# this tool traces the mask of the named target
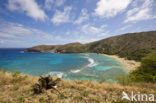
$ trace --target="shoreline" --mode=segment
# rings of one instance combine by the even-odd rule
[[[103,54],[101,55],[107,56],[113,58],[122,64],[125,68],[125,69],[129,71],[129,72],[134,70],[138,67],[139,67],[141,63],[139,62],[134,61],[136,60],[127,60],[124,58],[120,58],[120,57],[116,55],[111,55]]]

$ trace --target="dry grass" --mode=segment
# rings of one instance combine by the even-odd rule
[[[14,77],[13,77],[11,73],[0,72],[0,103],[129,103],[129,101],[125,100],[121,100],[122,95],[122,91],[126,91],[124,92],[130,93],[131,91],[150,94],[151,93],[156,94],[156,84],[135,84],[127,86],[123,86],[119,84],[115,83],[111,83],[101,82],[103,83],[95,82],[78,80],[76,81],[62,79],[57,88],[59,89],[62,94],[60,94],[56,91],[52,90],[47,91],[47,93],[39,94],[37,95],[33,94],[32,87],[32,85],[36,83],[39,77],[35,76],[31,76],[29,75],[27,76],[19,74],[21,76],[26,78],[19,79]]]

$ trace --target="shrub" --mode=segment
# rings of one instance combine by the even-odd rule
[[[143,58],[141,62],[141,66],[136,69],[138,70],[136,70],[132,72],[131,72],[129,76],[132,81],[137,82],[152,82],[152,83],[156,82],[156,52],[152,52],[154,53],[150,53],[147,57]]]
[[[130,79],[128,75],[124,74],[120,74],[116,76],[115,79],[117,82],[123,85],[129,85],[130,83]]]
[[[25,102],[25,99],[22,95],[19,99],[19,102],[21,103]]]
[[[17,83],[25,80],[27,78],[26,74],[25,76],[22,76],[20,71],[13,70],[12,75],[13,79],[12,80],[13,83]]]
[[[5,74],[7,71],[5,69],[1,68],[0,67],[0,71]]]
[[[132,60],[141,61],[141,59],[147,55],[147,54],[151,52],[149,50],[141,49],[139,50],[128,50],[119,52],[118,54],[120,57],[124,57],[128,59],[128,60]]]

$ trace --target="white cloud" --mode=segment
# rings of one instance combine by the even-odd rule
[[[67,40],[67,39],[64,38],[59,35],[55,35],[55,36],[51,33],[47,33],[40,30],[28,27],[25,26],[17,23],[14,23],[0,20],[1,24],[0,22],[0,45],[1,43],[0,47],[28,47],[36,45],[45,44],[55,44],[59,42],[63,42]]]
[[[70,35],[70,32],[68,31],[64,34],[69,35]]]
[[[145,0],[142,4],[141,6],[137,6],[141,3],[140,2],[136,2],[136,0],[133,6],[134,6],[136,7],[128,11],[126,16],[127,16],[125,21],[123,22],[130,22],[130,21],[134,22],[144,20],[156,18],[156,15],[152,15],[152,4],[155,2],[152,0]]]
[[[105,24],[104,24],[99,27],[94,26],[89,24],[86,24],[81,27],[81,31],[86,34],[94,35],[98,35],[96,36],[101,35],[105,33],[106,34],[105,30],[103,29],[108,26]]]
[[[44,37],[50,34],[47,34],[39,30],[27,27],[26,27],[23,25],[17,23],[7,22],[2,22],[4,23],[0,24],[0,37],[2,38],[13,39],[17,39],[21,40],[30,39],[34,37],[39,37],[40,35],[42,39]],[[44,39],[46,39],[45,37]]]
[[[104,25],[102,25],[98,27],[88,24],[83,25],[78,27],[73,30],[68,30],[67,32],[59,32],[47,33],[37,29],[24,26],[24,25],[16,23],[5,21],[0,19],[0,46],[1,48],[6,47],[27,47],[44,44],[58,44],[74,42],[78,42],[85,43],[97,40],[99,40],[107,36],[108,32],[104,29],[103,30]],[[62,35],[62,33],[64,34],[66,33],[66,35]]]
[[[55,2],[56,6],[58,6],[58,7],[63,5],[64,4],[66,0],[56,0],[56,4]]]
[[[122,30],[122,31],[127,29],[131,27],[133,25],[128,25],[124,26],[117,30],[120,30],[118,31]]]
[[[97,35],[98,37],[103,37],[107,35],[108,35],[109,32],[107,31],[108,32],[100,33],[101,34]],[[102,39],[103,39],[104,38],[102,38]]]
[[[70,15],[72,8],[73,7],[65,7],[63,12],[56,10],[54,15],[53,16],[51,20],[53,24],[60,25],[58,24],[70,22]]]
[[[49,10],[51,9],[54,2],[54,0],[45,0],[45,8]]]
[[[94,26],[87,24],[86,24],[81,27],[81,31],[85,33],[86,34],[97,34],[101,32],[103,30],[100,28],[98,28]]]
[[[76,28],[71,30],[67,30],[66,35],[66,40],[69,42],[67,43],[72,42],[76,42],[87,43],[95,41],[100,40],[108,36],[109,32],[110,31],[106,30],[103,28],[101,28],[105,26],[103,25],[97,27],[93,25],[89,24],[85,24],[80,26],[79,26]]]
[[[81,13],[77,20],[74,21],[75,24],[80,24],[85,21],[88,20],[89,16],[88,12],[86,8],[83,8],[81,11]]]
[[[93,37],[95,38],[91,37],[87,37],[83,35],[78,36],[77,38],[75,38],[74,42],[87,43],[99,40],[100,38],[95,37],[97,38]]]
[[[39,6],[35,1],[36,0],[8,0],[8,5],[7,6],[9,10],[13,11],[17,11],[26,13],[26,15],[32,18],[37,20],[41,20],[44,21],[47,17],[45,13]]]
[[[97,5],[96,9],[95,10],[95,15],[99,16],[103,18],[107,18],[115,16],[119,13],[126,9],[131,2],[131,0],[99,0],[96,5]]]
[[[105,28],[109,25],[104,24],[100,26],[101,29]]]
[[[64,5],[64,4],[66,0],[45,0],[45,7],[47,10],[51,10],[53,6],[54,7],[59,7],[63,5]]]
[[[86,40],[86,41],[89,42],[98,40],[103,39],[103,37],[107,36],[109,33],[109,31],[106,31],[104,28],[107,26],[105,25],[104,24],[99,27],[94,26],[89,24],[86,24],[81,27],[80,28],[78,31],[79,31],[79,37],[82,36],[81,38],[84,37],[82,38],[87,38],[85,39],[81,39],[83,40]],[[86,39],[88,39],[89,40],[87,40]]]
[[[0,44],[3,44],[5,42],[2,40],[0,40]]]

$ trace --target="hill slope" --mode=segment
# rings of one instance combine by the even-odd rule
[[[76,49],[77,48],[82,46],[83,45],[77,42],[75,43],[71,43],[63,45],[41,45],[35,46],[31,48],[26,49],[25,52],[54,52],[59,53],[57,52],[64,53],[69,53],[72,52],[70,53],[78,52],[82,52]]]
[[[105,39],[92,43],[88,44],[88,51],[94,52],[97,53],[113,54],[117,54],[121,57],[127,57],[127,59],[141,60],[139,59],[147,54],[151,52],[156,50],[156,31],[151,31],[149,32],[133,33],[126,34],[112,37]]]
[[[42,45],[33,47],[26,50],[24,51],[29,52],[33,51],[42,52],[52,52],[69,53],[82,53],[86,52],[93,53],[99,53],[112,54],[116,54],[120,56],[121,57],[125,57],[128,59],[139,60],[143,57],[147,55],[147,54],[156,50],[156,31],[149,31],[149,32],[131,33],[120,35],[112,37],[98,41],[86,44],[74,43],[67,44],[63,45]]]
[[[122,92],[124,91],[129,94],[130,94],[132,90],[134,93],[138,93],[138,92],[142,93],[151,94],[155,94],[156,92],[156,84],[152,84],[148,83],[131,85],[124,86],[120,84],[115,83],[111,83],[101,82],[102,83],[97,82],[87,81],[77,80],[75,81],[63,79],[62,78],[58,85],[57,83],[57,89],[63,94],[59,94],[56,90],[51,89],[44,93],[38,94],[33,94],[32,87],[35,83],[37,83],[39,77],[35,76],[16,74],[18,73],[13,74],[6,72],[0,72],[0,87],[1,85],[0,91],[1,95],[0,96],[0,103],[131,103],[130,101],[126,100],[122,100]]]

